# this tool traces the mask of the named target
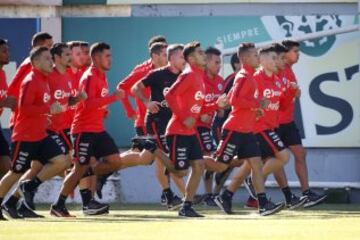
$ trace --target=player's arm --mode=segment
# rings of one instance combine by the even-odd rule
[[[239,78],[234,84],[233,88],[231,90],[228,95],[229,102],[231,106],[235,106],[239,108],[247,108],[245,109],[251,108],[251,109],[260,107],[259,106],[259,101],[254,97],[254,93],[250,92],[249,89],[249,80],[248,80],[244,78]]]
[[[71,106],[75,105],[79,102],[83,100],[86,100],[87,98],[87,93],[84,91],[80,92],[76,95],[78,96],[70,96],[69,98],[68,105]]]
[[[0,101],[0,108],[7,108],[14,109],[16,107],[17,103],[17,102],[16,98],[7,96],[6,98]]]
[[[15,75],[10,83],[8,88],[7,93],[8,96],[16,99],[20,96],[17,95],[19,94],[18,89],[20,89],[20,88],[22,81],[31,70],[32,67],[31,64],[27,64],[25,65],[21,65],[17,70],[15,74]]]
[[[37,90],[35,85],[33,81],[29,81],[23,84],[22,83],[20,90],[20,94],[18,106],[22,113],[26,116],[33,116],[45,114],[49,114],[50,112],[50,106],[46,104],[42,104],[41,106],[34,105],[35,97],[37,94]]]

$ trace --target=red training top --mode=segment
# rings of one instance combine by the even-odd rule
[[[286,86],[286,92],[285,97],[287,98],[286,102],[289,102],[288,106],[281,109],[280,112],[279,123],[282,124],[290,123],[290,122],[294,121],[295,100],[295,95],[296,91],[291,91],[290,87],[290,83],[293,82],[297,83],[296,78],[294,73],[292,70],[291,66],[288,65],[284,71],[283,74],[283,79],[281,80],[285,81],[287,80]],[[287,91],[290,91],[289,94]]]
[[[7,95],[8,86],[6,80],[6,75],[4,70],[2,69],[0,69],[0,101],[2,101],[6,99]],[[3,112],[3,108],[0,108],[0,117],[2,113]]]

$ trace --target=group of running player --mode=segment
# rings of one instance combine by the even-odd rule
[[[304,149],[293,117],[296,98],[300,97],[301,92],[291,68],[299,59],[299,43],[288,40],[257,49],[253,43],[241,43],[236,54],[231,57],[232,74],[224,80],[219,74],[221,66],[221,51],[211,46],[204,51],[199,42],[168,45],[164,36],[156,36],[150,39],[148,46],[150,59],[136,66],[128,76],[120,82],[114,92],[109,93],[106,72],[110,70],[112,62],[111,47],[102,41],[90,45],[86,42],[76,41],[54,44],[51,34],[40,32],[33,36],[31,53],[19,67],[8,87],[3,66],[9,63],[9,44],[0,38],[0,107],[12,109],[10,124],[11,134],[11,148],[2,133],[0,137],[0,201],[1,207],[0,220],[6,220],[3,214],[10,218],[38,218],[43,217],[35,212],[34,195],[42,183],[56,176],[62,176],[64,180],[57,198],[50,208],[50,214],[57,217],[72,217],[64,203],[78,185],[85,215],[100,215],[109,213],[109,205],[95,200],[95,194],[102,198],[102,187],[113,172],[129,167],[156,164],[156,175],[162,190],[161,201],[170,210],[179,209],[179,216],[190,217],[203,217],[192,208],[195,203],[202,202],[209,206],[218,206],[227,214],[232,214],[232,197],[239,186],[244,183],[251,195],[245,206],[257,209],[262,216],[273,214],[284,208],[310,207],[322,202],[326,197],[310,190]],[[130,150],[120,153],[113,139],[105,130],[104,121],[109,115],[108,105],[119,101],[124,105],[127,117],[134,120],[136,134]],[[284,168],[289,159],[289,150],[294,154],[296,172],[302,189],[302,196],[298,197],[289,188]],[[272,203],[265,194],[266,177],[272,173],[284,194],[285,202]],[[206,195],[196,195],[202,177],[205,185]],[[177,196],[170,188],[170,179],[174,182],[182,196]],[[231,173],[231,182],[220,192]],[[130,102],[129,97],[135,98],[136,110]],[[182,179],[189,174],[186,182]]]

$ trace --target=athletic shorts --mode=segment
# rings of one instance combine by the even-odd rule
[[[10,148],[8,143],[2,131],[1,126],[0,127],[0,156],[10,156]]]
[[[66,135],[62,134],[59,134],[55,132],[48,130],[47,132],[52,139],[56,142],[62,151],[65,155],[69,154],[70,149],[68,144],[67,141],[66,143],[67,139]]]
[[[261,155],[260,149],[256,138],[253,133],[241,133],[233,131],[229,131],[224,129],[222,132],[222,139],[219,144],[218,148],[216,152],[216,161],[226,164],[230,164],[233,158],[236,156],[240,159],[255,157],[260,157]]]
[[[167,122],[163,121],[152,120],[152,121],[147,122],[146,125],[148,135],[152,137],[156,142],[157,146],[162,150],[167,153],[169,152],[168,149],[165,133],[166,132]]]
[[[198,127],[197,130],[197,135],[203,151],[206,152],[210,153],[216,151],[216,144],[212,134],[212,132],[210,128],[202,127]]]
[[[281,124],[276,130],[277,133],[283,142],[286,147],[292,146],[295,145],[302,145],[302,141],[299,130],[298,129],[295,122],[294,121],[286,124]]]
[[[184,170],[188,169],[190,165],[190,161],[197,160],[202,160],[203,156],[201,146],[196,134],[192,135],[170,135],[166,137],[170,153],[170,159],[174,164],[176,170]]]
[[[24,173],[30,168],[32,160],[39,160],[44,166],[51,159],[64,153],[59,146],[53,138],[48,136],[40,141],[32,142],[21,142],[23,141],[12,142],[11,147],[12,171],[16,173]]]
[[[74,150],[74,161],[80,163],[80,165],[88,165],[90,161],[91,157],[95,157],[97,159],[114,154],[119,154],[119,151],[114,141],[110,135],[105,131],[98,133],[91,133],[87,132],[75,134],[72,135]]]
[[[274,157],[276,153],[285,149],[286,149],[285,145],[284,144],[278,135],[274,130],[266,130],[256,134],[257,139],[260,147],[262,160],[270,157]]]

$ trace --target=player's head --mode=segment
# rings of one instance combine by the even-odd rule
[[[270,72],[275,73],[278,71],[277,66],[277,54],[274,46],[270,45],[262,48],[259,50],[260,59],[260,63],[261,65],[265,70]]]
[[[204,51],[201,47],[201,45],[198,41],[194,41],[189,43],[184,46],[183,54],[184,54],[185,61],[191,65],[194,65],[203,68],[205,68],[206,64],[206,55]]]
[[[81,42],[79,41],[69,41],[71,42],[67,42],[67,44],[69,47],[71,51],[71,63],[72,67],[77,68],[77,69],[81,68],[84,64],[83,59],[84,61],[83,53],[81,49]]]
[[[167,52],[166,50],[168,46],[166,43],[160,42],[155,42],[157,43],[153,43],[150,48],[150,56],[152,60],[152,61],[156,68],[161,67],[167,65]]]
[[[82,57],[83,59],[82,61],[85,66],[89,66],[91,65],[90,48],[89,43],[84,41],[80,41],[80,45],[82,53]]]
[[[285,46],[280,43],[275,43],[271,45],[274,47],[276,54],[277,52],[277,57],[276,64],[279,71],[284,70],[286,66],[286,60],[285,56],[288,50]]]
[[[53,38],[49,33],[45,32],[39,32],[35,34],[34,34],[32,38],[32,46],[33,48],[41,46],[46,47],[49,49],[52,47],[53,43]]]
[[[212,47],[208,47],[205,51],[206,57],[206,69],[207,73],[211,75],[211,76],[215,76],[219,74],[221,66],[221,51],[216,48]]]
[[[167,41],[165,37],[161,35],[156,35],[158,36],[153,36],[153,37],[149,39],[148,43],[148,47],[150,51],[151,46],[155,43],[159,43],[158,42],[167,44]]]
[[[241,66],[239,58],[237,53],[235,53],[231,56],[230,63],[232,68],[234,72],[238,72],[240,70]]]
[[[93,44],[92,44],[90,48],[90,54],[92,61],[93,64],[98,68],[104,71],[106,71],[110,70],[112,62],[111,46],[106,43],[102,42],[98,42]]]
[[[9,63],[10,59],[10,53],[8,44],[6,40],[2,39],[0,39],[0,67]]]
[[[53,62],[52,59],[50,51],[47,47],[36,47],[31,50],[30,55],[31,65],[32,63],[33,67],[39,70],[44,73],[51,73],[52,71]]]
[[[259,65],[259,56],[256,48],[254,43],[241,43],[238,48],[238,54],[237,52],[240,61],[242,64],[247,65],[253,68],[257,68]]]
[[[55,43],[51,49],[50,50],[51,55],[53,60],[56,65],[60,65],[65,68],[68,67],[70,67],[71,61],[71,51],[67,44],[65,43]]]
[[[177,70],[182,71],[185,67],[186,64],[183,53],[184,46],[181,44],[172,44],[167,47],[167,54],[168,62],[169,62],[171,66],[175,67]]]
[[[292,65],[298,62],[300,54],[300,43],[296,41],[290,40],[286,40],[282,41],[282,43],[287,49],[288,47],[288,51],[285,56],[286,56],[286,58],[287,64]]]

